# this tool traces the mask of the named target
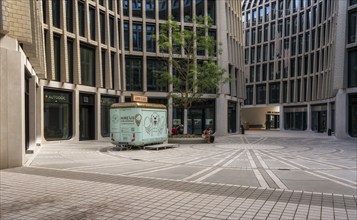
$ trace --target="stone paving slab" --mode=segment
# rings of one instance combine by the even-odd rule
[[[179,181],[117,175],[110,175],[49,169],[24,167],[0,171],[0,214],[0,220],[13,219],[280,219],[357,219],[357,201],[355,196],[275,189],[268,189],[253,187],[238,186],[226,184],[200,183],[185,181]]]

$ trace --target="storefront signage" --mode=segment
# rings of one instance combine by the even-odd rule
[[[134,102],[142,102],[146,103],[148,102],[148,98],[145,96],[141,95],[131,94],[131,101]]]
[[[46,102],[53,102],[68,103],[69,101],[69,95],[64,93],[54,92],[45,91],[45,97],[44,95],[45,101]]]

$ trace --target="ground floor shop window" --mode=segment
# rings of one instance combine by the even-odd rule
[[[195,134],[199,135],[202,134],[203,130],[204,130],[209,127],[215,132],[215,100],[209,100],[207,101],[203,101],[199,103],[194,103],[190,109],[188,110],[187,129],[187,133],[190,134]],[[180,107],[174,107],[173,110],[173,126],[175,127],[179,125],[184,124],[184,109]]]
[[[319,105],[315,106],[311,106],[311,112],[312,110],[311,119],[311,128],[313,131],[322,132],[326,132],[327,128],[327,106],[325,105]]]
[[[118,98],[117,97],[103,96],[101,98],[101,135],[104,137],[109,137],[110,135],[110,106],[114,103],[118,102]]]
[[[51,90],[45,90],[44,95],[44,136],[47,141],[56,140],[64,140],[72,138],[72,93],[68,92],[64,92]]]
[[[305,107],[294,107],[290,108],[284,108],[284,128],[287,130],[306,130],[307,126],[307,108]]]
[[[357,94],[355,94],[349,96],[349,113],[348,117],[349,125],[349,132],[350,136],[355,137],[357,137]]]

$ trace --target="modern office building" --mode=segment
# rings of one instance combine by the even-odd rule
[[[357,84],[356,79],[357,74],[356,39],[356,14],[357,0],[340,1],[324,0],[247,0],[242,2],[243,23],[245,50],[245,67],[247,75],[246,92],[247,96],[242,112],[242,120],[254,128],[289,130],[307,130],[322,132],[334,131],[337,137],[357,136],[356,103]]]
[[[189,112],[188,129],[189,133],[201,133],[207,125],[213,126],[218,136],[237,131],[240,123],[240,105],[244,99],[245,79],[244,72],[241,4],[240,0],[48,0],[1,0],[0,29],[1,68],[0,107],[1,131],[0,136],[1,158],[1,168],[22,166],[25,152],[50,141],[60,141],[64,143],[85,140],[109,140],[109,108],[112,103],[130,101],[131,93],[146,95],[150,102],[166,104],[168,108],[168,118],[169,129],[174,123],[183,123],[183,110],[172,105],[173,101],[168,96],[174,86],[158,84],[153,74],[154,70],[165,64],[162,60],[169,57],[167,53],[160,51],[157,43],[152,39],[152,35],[159,35],[160,25],[168,20],[172,15],[182,28],[188,27],[194,30],[198,27],[189,17],[206,16],[213,18],[213,26],[204,33],[215,37],[220,44],[223,53],[216,57],[217,63],[226,69],[226,75],[235,79],[222,85],[217,92],[204,94],[205,101],[193,105]],[[207,53],[199,51],[197,60],[205,60]],[[185,55],[183,51],[178,57]],[[168,65],[171,72],[175,71]]]

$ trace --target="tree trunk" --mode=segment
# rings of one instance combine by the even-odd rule
[[[184,134],[187,134],[187,123],[188,119],[187,121],[188,117],[188,112],[187,108],[184,108]]]

